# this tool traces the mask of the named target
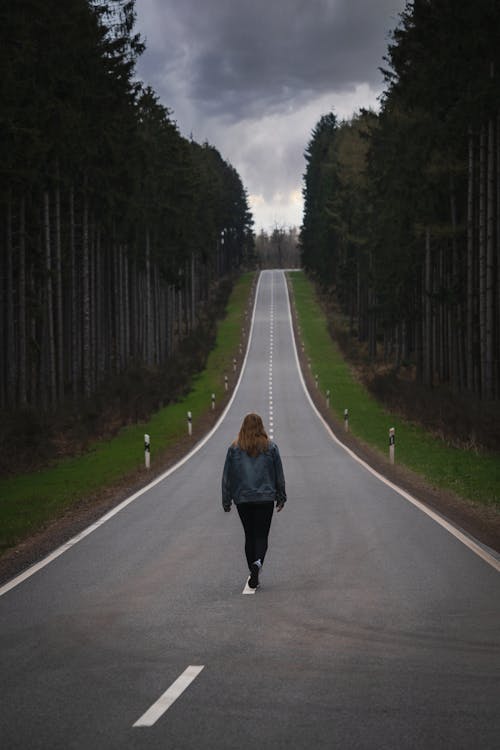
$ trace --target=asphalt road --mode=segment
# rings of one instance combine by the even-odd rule
[[[248,749],[341,748],[498,749],[500,745],[500,573],[432,519],[358,464],[332,439],[307,400],[297,370],[283,273],[262,273],[247,361],[235,399],[215,434],[187,462],[48,565],[0,596],[0,748],[77,748]],[[246,574],[242,529],[236,512],[222,513],[219,482],[226,450],[247,411],[258,411],[272,428],[283,458],[289,501],[283,512],[274,516],[261,587],[255,595],[242,595]],[[201,667],[173,704],[150,726],[134,726],[191,665]]]

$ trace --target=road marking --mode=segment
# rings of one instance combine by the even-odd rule
[[[315,405],[307,388],[301,369],[294,334],[288,289],[286,296],[287,301],[291,334],[297,369],[303,390],[313,410],[334,442],[338,445],[370,473],[424,513],[441,526],[483,560],[500,573],[500,558],[497,558],[481,545],[414,497],[379,473],[359,457],[349,448],[338,439]],[[283,279],[285,286],[287,282]]]
[[[155,724],[156,722],[180,696],[193,681],[203,669],[204,665],[200,666],[189,666],[160,697],[133,725],[133,727],[149,727]]]

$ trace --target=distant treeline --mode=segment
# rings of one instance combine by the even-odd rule
[[[255,241],[255,247],[256,257],[258,264],[261,268],[293,268],[300,267],[299,233],[296,227],[291,227],[275,226],[271,233],[266,232],[263,228],[257,235]]]
[[[379,114],[363,110],[349,122],[339,122],[332,112],[319,119],[306,152],[305,212],[301,238],[303,264],[333,293],[361,341],[367,341],[370,357],[377,355],[377,346],[383,341],[386,357],[394,357],[397,364],[415,364],[418,381],[428,385],[446,383],[458,391],[474,393],[485,399],[500,399],[500,6],[496,1],[482,0],[472,3],[461,0],[415,0],[407,4],[388,50],[385,89]]]
[[[106,379],[131,367],[162,367],[183,337],[190,332],[220,279],[237,269],[253,247],[252,222],[239,174],[208,144],[200,145],[181,136],[167,109],[160,105],[154,91],[134,81],[134,66],[144,46],[134,31],[134,0],[18,0],[2,3],[0,13],[0,409],[34,408],[52,411],[70,399],[77,402],[92,395]]]

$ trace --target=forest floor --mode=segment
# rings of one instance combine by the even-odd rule
[[[343,356],[366,389],[390,412],[422,425],[426,431],[455,447],[475,451],[489,451],[498,453],[500,459],[500,400],[484,401],[475,396],[454,390],[446,384],[435,385],[432,389],[417,382],[415,364],[404,362],[397,367],[392,360],[385,360],[381,345],[375,360],[369,359],[367,342],[360,342],[355,334],[350,334],[348,318],[341,314],[336,304],[316,290],[327,319],[330,336],[337,344]]]
[[[193,425],[192,437],[185,436],[155,456],[154,464],[146,474],[143,468],[108,487],[89,495],[75,503],[60,516],[47,524],[41,529],[4,553],[0,559],[0,583],[6,581],[38,561],[77,534],[129,496],[143,487],[180,460],[208,433],[218,420],[230,397],[230,392],[216,406],[215,410],[205,412]],[[339,440],[352,450],[377,471],[483,544],[500,554],[500,512],[498,508],[467,501],[453,493],[434,486],[417,474],[401,465],[391,465],[385,456],[352,434],[344,432],[344,425],[326,406],[325,399],[317,389],[305,355],[298,346],[301,368],[310,393],[316,406]],[[292,306],[294,329],[298,341],[296,314]],[[366,378],[362,368],[358,367],[359,377]],[[351,360],[352,367],[356,368],[356,362]]]

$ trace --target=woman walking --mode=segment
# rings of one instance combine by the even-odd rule
[[[285,482],[281,459],[277,445],[268,438],[261,418],[258,414],[250,413],[245,416],[237,438],[228,449],[222,479],[222,504],[225,512],[229,512],[234,501],[245,531],[245,552],[250,574],[247,585],[254,590],[259,584],[259,574],[263,564],[268,545],[268,538],[275,502],[278,513],[282,510],[286,501]]]

